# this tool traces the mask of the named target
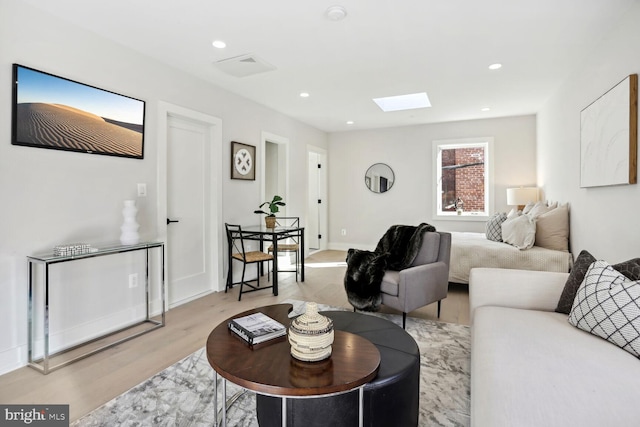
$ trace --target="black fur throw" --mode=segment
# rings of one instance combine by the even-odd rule
[[[349,302],[357,309],[368,311],[377,311],[381,303],[380,286],[386,270],[401,270],[410,266],[422,247],[422,236],[425,231],[436,231],[432,225],[423,223],[418,226],[395,225],[391,227],[380,240],[374,252],[363,250],[349,249],[346,260],[347,264],[347,269],[344,280],[344,284]]]
[[[421,248],[422,244],[422,235],[427,231],[436,232],[435,227],[426,223],[422,223],[418,226],[398,225],[391,226],[379,241],[375,251],[377,253],[389,253],[388,265],[388,269],[398,271],[410,267]]]
[[[347,271],[345,275],[344,284],[349,302],[357,309],[369,311],[377,311],[381,303],[380,287],[387,265],[387,260],[388,254],[379,254],[370,251],[354,249],[349,249],[346,260],[347,264]]]

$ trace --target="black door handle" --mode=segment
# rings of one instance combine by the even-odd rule
[[[171,223],[176,223],[180,221],[178,220],[172,220],[168,218],[167,219],[167,225],[169,225]]]

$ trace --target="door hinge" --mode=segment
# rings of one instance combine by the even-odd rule
[[[321,204],[322,203],[321,199],[318,199],[318,204]]]
[[[322,237],[322,236],[320,233],[318,236],[318,239],[321,239]]]
[[[317,165],[318,169],[321,169],[323,167],[321,166],[323,165],[319,164]]]

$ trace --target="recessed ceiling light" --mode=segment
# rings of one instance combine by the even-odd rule
[[[348,125],[353,125],[354,123],[354,121],[350,121],[352,120],[348,121],[345,123]]]
[[[491,70],[497,70],[501,68],[502,68],[502,64],[499,63],[495,63],[488,66],[490,67],[487,67]]]
[[[385,112],[405,110],[432,107],[426,92],[411,94],[379,98],[374,98],[373,101]]]
[[[212,42],[212,44],[213,46],[219,49],[222,49],[226,47],[226,43],[224,41],[218,40],[216,40]]]
[[[344,7],[337,5],[329,7],[326,11],[325,14],[328,19],[332,21],[340,21],[344,19],[346,17],[347,13],[346,9]]]
[[[300,97],[305,98],[309,97],[310,95],[309,93],[305,92],[301,92],[299,95]]]
[[[490,111],[490,108],[488,107],[484,107],[480,109],[482,110],[481,111],[485,112]]]

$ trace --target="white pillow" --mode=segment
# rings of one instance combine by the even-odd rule
[[[563,204],[553,209],[536,217],[536,228],[535,245],[544,248],[561,251],[568,251],[569,231],[569,213],[567,204]]]
[[[547,202],[538,201],[526,214],[533,218],[537,217],[542,214],[543,214],[552,210],[552,208],[548,207],[546,203]]]
[[[515,218],[509,219],[502,223],[502,238],[504,242],[514,246],[521,250],[529,249],[534,245],[536,232],[536,226],[535,219],[530,217],[527,215],[522,215]]]
[[[529,202],[523,207],[522,212],[522,214],[528,214],[535,205],[535,203],[533,202]]]
[[[594,261],[586,272],[585,277],[576,294],[568,320],[574,326],[605,339],[634,355],[640,358],[640,281],[631,281],[604,261]]]
[[[507,215],[507,219],[510,219],[515,218],[521,215],[521,211],[518,210],[514,208],[513,207]]]

